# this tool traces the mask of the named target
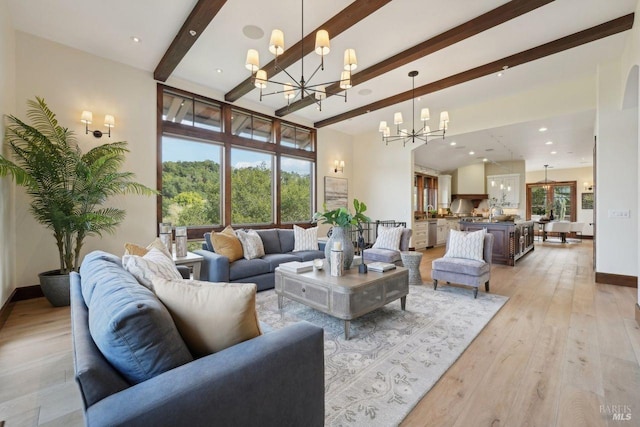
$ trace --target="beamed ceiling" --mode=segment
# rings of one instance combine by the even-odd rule
[[[207,87],[222,100],[268,112],[291,121],[355,135],[376,131],[380,120],[392,121],[394,111],[401,111],[407,121],[411,116],[411,82],[407,72],[416,69],[416,108],[430,107],[432,128],[436,126],[440,110],[454,111],[497,98],[509,97],[540,88],[593,80],[594,100],[596,65],[620,58],[628,32],[632,25],[636,0],[322,0],[306,0],[304,6],[304,37],[301,41],[301,0],[208,0],[175,2],[168,0],[111,1],[106,9],[99,0],[46,2],[34,0],[9,0],[15,28],[151,72],[158,81],[188,81]],[[416,162],[438,170],[448,170],[489,157],[494,162],[525,159],[528,170],[541,170],[546,163],[559,168],[591,165],[595,105],[558,116],[523,120],[519,123],[462,134],[456,131],[456,117],[452,114],[450,133],[445,141],[432,141],[416,150]],[[312,84],[338,80],[345,48],[356,48],[359,63],[346,99],[331,95],[323,102],[321,112],[310,99],[296,99],[288,105],[281,94],[266,96],[261,102],[243,62],[248,48],[259,50],[261,68],[267,70],[269,77],[280,81],[289,80],[284,73],[274,76],[275,64],[268,50],[269,35],[274,27],[284,31],[286,52],[277,60],[298,80],[302,74],[301,52],[305,52],[304,75],[308,80],[320,59],[312,50],[316,29],[327,29],[331,38],[331,51],[325,58],[325,69],[310,79]],[[131,36],[141,37],[142,43],[132,43]],[[550,129],[542,135],[537,129],[542,126]],[[265,93],[280,89],[271,84]],[[543,142],[553,139],[552,149]],[[501,78],[496,74],[508,66]],[[336,84],[328,92],[339,90]],[[473,149],[478,155],[467,155]]]

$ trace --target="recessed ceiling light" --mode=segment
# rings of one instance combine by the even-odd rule
[[[547,131],[547,128],[546,127],[543,127],[539,128],[540,133],[541,132],[543,132]]]
[[[243,33],[247,38],[255,40],[260,39],[264,36],[264,32],[260,27],[253,25],[247,25],[243,27],[242,31]]]
[[[506,65],[502,67],[502,69],[503,71],[498,72],[497,75],[498,77],[502,77],[504,74],[504,70],[505,72],[508,68],[508,65]]]
[[[469,154],[469,155],[473,155],[476,153],[474,151],[470,151]]]
[[[484,161],[482,162],[488,162],[488,159],[486,158],[481,159]]]
[[[417,101],[421,101],[421,97],[419,97],[418,96]]]
[[[140,43],[141,41],[141,39],[139,37],[135,36],[130,36],[131,40],[135,43]]]
[[[557,154],[557,152],[555,151],[551,151],[552,156],[553,155]]]
[[[224,72],[223,71],[221,68],[216,68],[216,69],[215,71],[220,74]]]
[[[450,142],[451,147],[452,146],[455,146],[457,144],[455,143],[457,142],[454,141]]]
[[[547,145],[551,145],[554,143],[552,141],[548,141],[544,144]]]

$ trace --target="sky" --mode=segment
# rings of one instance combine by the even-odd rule
[[[220,163],[221,150],[221,146],[169,136],[163,136],[162,146],[163,152],[163,161],[198,161],[208,159]],[[237,168],[250,167],[258,165],[263,162],[269,162],[269,155],[264,153],[248,151],[249,150],[234,149],[232,152],[232,167]],[[289,171],[301,174],[309,174],[309,162],[283,157],[282,162],[283,169]]]

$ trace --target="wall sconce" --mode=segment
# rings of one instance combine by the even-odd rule
[[[335,160],[334,163],[334,173],[338,173],[339,172],[343,173],[345,164],[344,160]]]
[[[589,183],[590,182],[585,182],[584,181],[583,186],[584,191],[592,191],[594,187],[594,185]]]
[[[92,123],[93,119],[91,111],[86,111],[86,110],[82,112],[81,118],[81,122],[85,124],[85,133],[87,134],[92,131],[94,137],[101,138],[103,134],[103,132],[99,130],[95,130],[91,131],[88,129],[88,125]],[[104,122],[104,126],[108,128],[108,133],[106,134],[110,137],[111,130],[115,125],[115,119],[113,115],[105,115]]]

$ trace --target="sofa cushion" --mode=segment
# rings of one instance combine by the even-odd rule
[[[432,261],[432,269],[435,270],[449,271],[467,275],[480,276],[485,273],[488,273],[490,269],[490,264],[483,261],[472,260],[461,258],[439,258]]]
[[[294,239],[294,247],[292,252],[297,252],[311,250],[318,250],[318,237],[317,235],[318,227],[314,227],[306,229],[293,225]]]
[[[266,230],[257,230],[258,235],[261,237],[264,246],[265,254],[282,253],[280,241],[278,234],[279,230],[275,229],[268,229]],[[292,246],[293,249],[293,243]]]
[[[250,260],[255,258],[259,258],[265,255],[264,246],[262,240],[255,230],[243,231],[245,230],[237,230],[236,233],[242,245],[243,253],[245,259]]]
[[[111,269],[109,274],[102,277],[94,289],[89,305],[89,329],[93,339],[103,355],[131,384],[136,384],[147,380],[157,375],[193,360],[172,319],[166,308],[150,290],[139,284],[133,276],[121,268],[118,272]],[[90,259],[85,258],[82,269],[88,272],[104,268],[108,262],[96,258]]]
[[[268,262],[270,267],[270,271],[274,271],[276,267],[283,263],[287,262],[296,261],[300,261],[300,258],[297,257],[296,254],[290,253],[285,254],[268,254],[263,257],[262,260]]]
[[[178,279],[182,277],[180,273],[177,269],[172,259],[167,258],[167,256],[157,249],[153,247],[145,256],[128,255],[124,255],[122,263],[125,269],[133,275],[138,281],[141,284],[152,290],[153,290],[152,280],[153,276],[158,276],[169,279],[174,278]]]
[[[121,258],[115,255],[101,251],[93,251],[85,256],[80,266],[81,284],[82,295],[86,305],[90,304],[95,287],[106,283],[110,283],[110,279],[124,271],[122,265]]]
[[[299,261],[311,261],[315,259],[321,258],[325,258],[325,254],[324,251],[316,250],[309,250],[307,251],[303,251],[293,252],[290,254],[296,257],[297,257]]]
[[[293,252],[295,243],[295,233],[293,229],[278,229],[278,234],[280,243],[281,253]]]
[[[400,243],[404,227],[386,227],[378,224],[378,234],[375,242],[372,248],[379,249],[399,250],[400,247]]]
[[[486,229],[482,229],[474,232],[467,232],[455,230],[450,230],[449,240],[447,246],[447,250],[444,256],[446,258],[459,258],[483,261],[483,257],[484,237],[486,233]]]
[[[229,269],[229,280],[234,281],[236,280],[270,272],[270,264],[262,259],[251,259],[253,260],[240,259],[230,264]]]
[[[197,281],[173,280],[157,279],[154,284],[158,296],[169,310],[181,335],[194,356],[199,357],[219,351],[260,335],[260,329],[255,305],[256,291],[256,284],[222,283],[214,283]]]
[[[398,250],[394,250],[374,248],[364,250],[364,260],[369,261],[395,263],[401,260],[400,252]]]
[[[211,243],[215,252],[228,258],[231,263],[243,257],[243,251],[241,243],[231,226],[227,226],[222,232],[212,232],[210,236]]]
[[[171,259],[173,257],[165,245],[160,238],[156,237],[150,244],[145,247],[132,243],[125,243],[125,255],[132,255],[143,256],[147,254],[152,248],[155,248],[162,252],[166,256]]]

